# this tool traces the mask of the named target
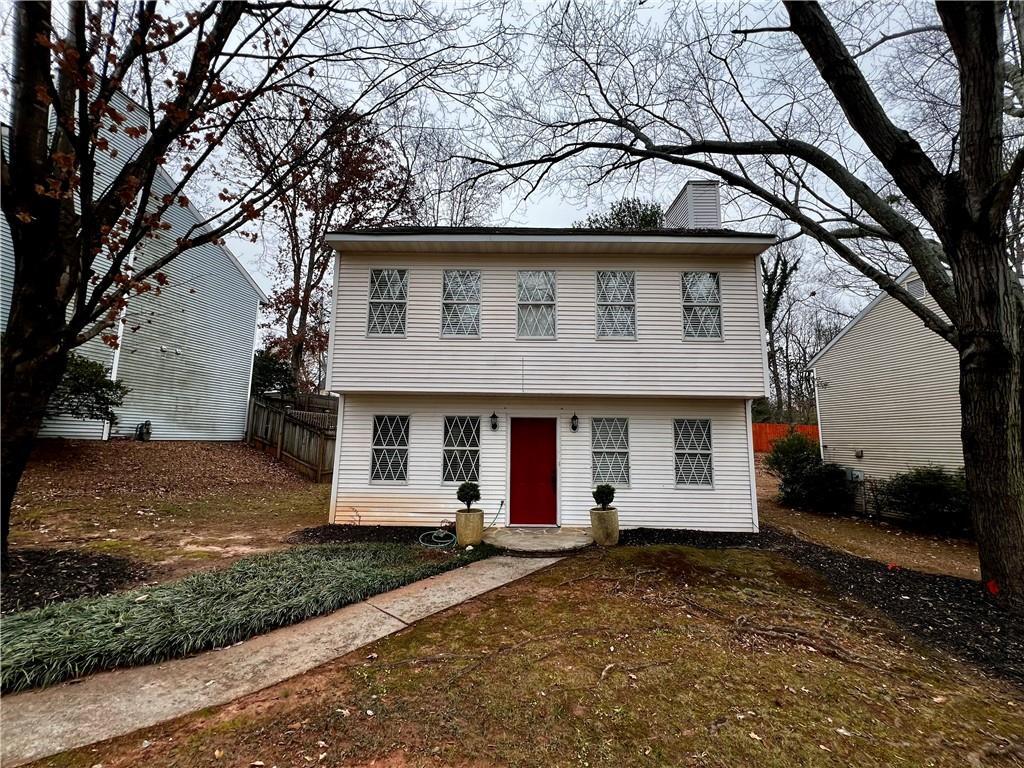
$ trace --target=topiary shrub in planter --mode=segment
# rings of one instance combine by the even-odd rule
[[[780,480],[780,501],[787,506],[825,514],[839,515],[850,513],[853,499],[853,490],[843,469],[837,465],[823,463],[817,442],[795,431],[776,441],[765,459],[765,468]]]
[[[481,543],[483,534],[483,510],[472,508],[472,504],[481,499],[479,487],[475,482],[464,482],[459,487],[456,494],[458,499],[466,505],[466,509],[460,509],[456,514],[456,533],[457,545],[461,547],[477,545]]]
[[[595,502],[600,506],[592,508],[590,512],[591,522],[591,533],[595,543],[601,546],[612,546],[618,543],[619,536],[618,513],[617,509],[610,506],[615,496],[615,488],[608,484],[601,484],[596,487],[592,494]]]
[[[881,516],[899,518],[909,526],[927,532],[947,536],[973,536],[973,529],[968,506],[968,498],[963,471],[949,472],[938,466],[925,466],[875,482],[871,486],[872,511]]]

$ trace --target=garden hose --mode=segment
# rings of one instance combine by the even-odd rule
[[[456,536],[452,531],[440,528],[423,533],[419,538],[420,545],[429,548],[447,548],[453,546],[457,540]],[[485,531],[494,526],[503,508],[505,502],[503,498],[498,508],[489,525],[485,526]]]

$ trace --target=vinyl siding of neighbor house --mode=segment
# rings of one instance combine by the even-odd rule
[[[765,394],[765,372],[756,256],[593,254],[531,254],[527,245],[521,253],[348,253],[343,247],[336,274],[335,311],[329,389],[340,392],[427,392],[517,394],[659,395],[754,398]],[[517,339],[517,274],[519,270],[555,270],[557,285],[557,337],[549,340]],[[408,269],[407,335],[393,338],[366,337],[369,271],[376,268]],[[596,336],[596,272],[600,270],[635,270],[636,339],[605,339]],[[683,339],[681,273],[687,270],[706,270],[720,273],[723,339]],[[446,268],[480,269],[480,338],[441,338],[442,274]]]
[[[923,465],[938,465],[952,470],[962,467],[957,352],[896,300],[888,295],[878,298],[814,364],[817,389],[820,433],[824,460],[863,470],[866,477],[883,478]],[[942,315],[941,310],[930,296],[924,296],[925,305]],[[912,272],[904,277],[904,284],[916,277]],[[858,450],[863,451],[863,459],[855,457]]]
[[[152,439],[239,440],[244,436],[257,317],[262,294],[241,266],[223,246],[209,244],[185,251],[162,270],[169,280],[158,296],[153,292],[130,297],[119,353],[96,338],[75,351],[112,369],[130,390],[117,414],[118,422],[110,428],[110,436],[132,435],[139,422],[152,421]],[[189,233],[204,220],[194,207],[173,204],[162,217],[172,226],[157,238],[144,240],[135,256],[136,269],[151,263],[170,248],[174,240]],[[104,152],[97,152],[97,187],[102,190],[139,146],[121,130],[106,136],[119,155],[116,161]],[[0,323],[6,328],[13,284],[14,258],[7,221],[0,219]],[[40,436],[91,439],[104,438],[104,423],[61,417],[45,421]],[[164,170],[158,170],[151,198],[156,202],[176,187]],[[127,99],[118,105],[127,116],[127,124],[146,125],[145,116],[139,108],[129,112]]]
[[[458,483],[442,483],[443,416],[479,416],[481,420],[480,476],[481,502],[487,523],[504,526],[508,521],[510,417],[557,417],[558,489],[558,520],[561,525],[589,526],[589,510],[592,506],[591,417],[616,417],[629,419],[630,485],[618,488],[615,501],[622,527],[643,526],[731,531],[757,531],[756,503],[753,492],[753,461],[748,402],[739,400],[648,398],[414,395],[389,394],[347,394],[341,404],[331,521],[338,523],[398,525],[435,525],[452,520],[459,503],[455,497]],[[673,420],[682,418],[711,419],[714,480],[713,487],[676,487]],[[409,415],[408,481],[404,484],[370,483],[372,425],[374,415]],[[493,410],[498,416],[498,430],[492,431],[488,421]],[[573,434],[570,424],[573,412],[579,417],[579,430]],[[495,520],[502,499],[507,502]]]
[[[242,273],[231,255],[220,245],[203,245],[184,252],[163,269],[168,281],[158,296],[148,293],[129,299],[117,374],[131,390],[118,414],[119,421],[111,430],[112,436],[131,435],[138,423],[150,420],[153,439],[241,440],[244,436],[256,326],[261,295]],[[173,226],[161,236],[174,240],[201,220],[194,208],[174,205],[163,218]],[[135,263],[144,267],[167,249],[161,239],[147,240]],[[162,174],[155,182],[156,199],[171,182]]]

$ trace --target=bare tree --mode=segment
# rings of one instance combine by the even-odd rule
[[[388,1],[358,7],[334,2],[208,2],[165,16],[156,2],[111,2],[96,3],[21,2],[14,7],[9,146],[0,163],[0,195],[15,254],[13,293],[2,355],[2,490],[4,554],[11,503],[50,397],[60,381],[71,349],[98,336],[116,344],[116,327],[129,295],[156,291],[166,278],[161,270],[182,252],[220,239],[252,222],[280,193],[265,175],[231,178],[208,200],[210,217],[184,234],[170,231],[169,212],[200,194],[214,167],[231,163],[224,147],[240,126],[278,122],[269,97],[303,99],[302,121],[281,128],[331,130],[328,94],[364,117],[375,117],[416,90],[431,89],[456,100],[472,98],[478,88],[471,78],[499,52],[502,22],[481,23],[480,7],[466,4],[453,11]],[[278,158],[282,169],[294,169],[317,159],[325,145],[312,140],[306,154],[292,153]],[[163,237],[156,257],[133,265],[135,250]]]
[[[271,347],[289,362],[296,391],[308,391],[317,387],[328,340],[330,277],[335,251],[326,243],[326,235],[335,229],[408,223],[413,220],[411,172],[401,164],[401,157],[374,122],[340,109],[331,121],[332,129],[325,134],[304,124],[300,114],[292,114],[297,131],[289,124],[251,125],[239,131],[234,143],[249,175],[266,177],[279,191],[263,217],[265,246],[272,248],[275,286],[269,300]],[[280,157],[307,157],[315,153],[318,158],[299,167],[280,163]],[[279,104],[276,114],[295,113],[302,105],[294,102]]]
[[[592,185],[617,174],[640,174],[647,163],[667,163],[721,179],[754,203],[773,209],[898,300],[958,351],[965,469],[984,580],[1008,605],[1024,606],[1024,435],[1022,431],[1022,336],[1024,332],[1024,291],[1012,268],[1006,220],[1024,168],[1024,151],[1004,157],[1004,140],[1021,132],[1020,45],[1024,32],[1019,4],[972,2],[924,5],[838,5],[825,12],[817,3],[787,2],[778,10],[674,7],[666,20],[645,20],[645,9],[625,2],[595,6],[572,3],[550,7],[534,21],[536,49],[516,82],[531,84],[495,96],[494,120],[506,133],[488,142],[503,152],[481,157],[493,173],[504,173],[533,188],[545,178]],[[933,311],[909,294],[886,265],[894,253],[915,267],[941,311]],[[925,127],[916,137],[902,125]]]

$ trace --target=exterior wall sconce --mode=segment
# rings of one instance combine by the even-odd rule
[[[496,413],[492,412],[490,419],[490,426],[493,432],[498,429],[498,417]]]
[[[574,433],[578,431],[579,423],[578,416],[574,413],[571,418],[570,424],[571,430]]]

